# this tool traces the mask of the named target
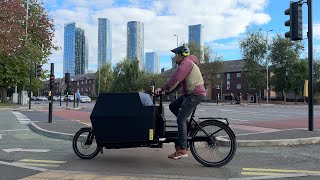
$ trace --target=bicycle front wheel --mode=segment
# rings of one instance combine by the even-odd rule
[[[99,152],[100,148],[97,144],[93,133],[91,129],[92,128],[82,128],[84,129],[80,129],[75,135],[73,139],[73,149],[77,156],[78,156],[83,159],[90,159],[95,157]]]
[[[236,138],[233,132],[230,127],[221,122],[217,120],[208,120],[202,122],[199,124],[201,128],[197,127],[192,131],[191,136],[193,138],[198,138],[204,137],[205,141],[194,141],[190,142],[190,149],[192,154],[197,161],[202,164],[209,167],[220,167],[225,165],[231,161],[234,156],[236,152]],[[209,136],[209,137],[203,132],[205,131]]]

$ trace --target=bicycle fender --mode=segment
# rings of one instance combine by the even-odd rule
[[[214,117],[206,117],[204,118],[199,118],[199,121],[201,119],[201,121],[211,120],[216,121],[222,122],[223,123],[228,126],[229,126],[229,123],[228,118]]]

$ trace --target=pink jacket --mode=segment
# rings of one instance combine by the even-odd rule
[[[185,57],[179,65],[177,69],[172,77],[162,88],[163,91],[169,92],[173,91],[180,83],[182,89],[183,95],[188,95],[193,94],[195,95],[206,96],[206,91],[204,86],[204,82],[199,67],[196,65],[200,63],[199,62],[196,56],[192,55]]]

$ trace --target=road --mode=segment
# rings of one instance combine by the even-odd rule
[[[274,176],[288,176],[294,179],[320,179],[320,154],[318,153],[320,145],[304,145],[289,147],[238,147],[237,153],[234,159],[227,165],[221,168],[210,168],[204,167],[197,162],[190,154],[189,158],[174,161],[167,158],[168,154],[172,153],[173,148],[172,144],[165,145],[162,149],[141,148],[104,150],[104,154],[99,154],[96,158],[89,160],[81,160],[73,153],[71,141],[53,139],[36,134],[29,130],[26,124],[29,118],[36,117],[40,120],[47,117],[45,113],[41,115],[37,115],[33,112],[26,112],[34,115],[30,116],[20,117],[20,122],[13,114],[10,116],[5,116],[5,114],[12,111],[0,111],[0,163],[1,179],[17,179],[25,177],[32,179],[40,179],[44,177],[48,178],[53,176],[78,178],[82,179],[86,176],[115,179],[153,179],[168,179],[173,178],[188,179],[231,179],[253,177],[260,177],[266,174],[265,178],[270,178]],[[214,116],[229,117],[233,124],[261,123],[277,121],[285,121],[297,119],[307,119],[307,108],[299,106],[272,106],[268,107],[228,105],[222,106],[215,106],[211,104],[204,104],[198,107],[199,116]],[[80,104],[85,107],[81,111],[90,111],[94,104]],[[315,119],[319,120],[317,112],[319,108],[315,106]],[[166,115],[171,116],[168,111],[168,106],[166,105]]]

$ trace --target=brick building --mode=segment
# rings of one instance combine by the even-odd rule
[[[92,97],[96,96],[95,87],[95,73],[90,73],[88,74],[72,76],[70,78],[70,88],[71,92],[75,92],[76,91],[79,89],[81,95],[86,95]],[[56,78],[55,81],[53,88],[53,95],[58,96],[59,96],[60,92],[60,90],[62,95],[63,95],[66,88],[65,78]],[[46,81],[44,84],[44,88],[41,93],[47,95],[47,93],[49,90],[49,81]]]

